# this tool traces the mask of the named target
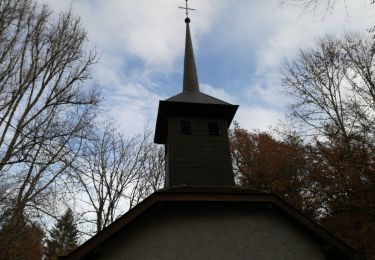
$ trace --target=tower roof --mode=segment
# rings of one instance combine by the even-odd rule
[[[166,101],[177,102],[196,103],[203,104],[211,104],[226,105],[230,105],[229,103],[200,92],[191,92],[183,91],[183,92],[172,97],[166,100]]]

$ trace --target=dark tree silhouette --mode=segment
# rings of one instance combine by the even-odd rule
[[[39,260],[43,258],[44,252],[43,243],[44,233],[41,227],[37,224],[26,219],[23,216],[17,223],[17,225],[14,224],[10,218],[5,220],[1,228],[0,233],[0,259],[22,259]],[[15,238],[14,234],[17,234],[17,239],[13,239]]]
[[[57,259],[58,256],[66,255],[73,250],[78,246],[78,233],[73,212],[69,207],[64,214],[60,217],[55,225],[49,232],[49,237],[46,241],[47,247],[46,254],[49,259]]]

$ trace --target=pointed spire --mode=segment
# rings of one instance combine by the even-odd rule
[[[199,92],[199,85],[196,67],[193,49],[189,25],[190,21],[189,17],[185,19],[186,27],[186,39],[185,48],[184,67],[183,88],[184,93],[185,92]]]

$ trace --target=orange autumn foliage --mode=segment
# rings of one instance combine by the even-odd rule
[[[291,138],[284,142],[277,141],[269,133],[251,133],[243,129],[236,127],[231,133],[231,146],[234,168],[238,183],[242,186],[252,189],[269,191],[277,194],[298,208],[303,208],[302,194],[304,193],[305,185],[303,181],[303,171],[306,163],[304,157],[303,147],[299,145],[299,140]]]
[[[43,243],[44,233],[41,227],[34,223],[26,223],[23,219],[19,224],[15,225],[9,222],[5,224],[0,232],[0,259],[23,259],[38,260],[43,259],[44,254],[44,250]]]
[[[323,141],[313,141],[308,144],[304,143],[299,137],[288,135],[282,140],[278,140],[268,133],[260,132],[250,132],[237,126],[230,133],[230,139],[234,168],[236,175],[237,183],[241,186],[251,189],[268,191],[278,195],[353,247],[366,253],[368,259],[375,259],[375,157],[367,147],[353,141],[349,146],[336,137]]]

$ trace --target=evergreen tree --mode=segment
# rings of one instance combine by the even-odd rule
[[[78,240],[77,236],[78,232],[72,210],[69,207],[61,218],[57,220],[57,222],[53,228],[49,232],[49,236],[50,238],[46,240],[47,246],[47,255],[48,259],[57,259],[58,256],[65,255],[75,249],[78,245]]]

